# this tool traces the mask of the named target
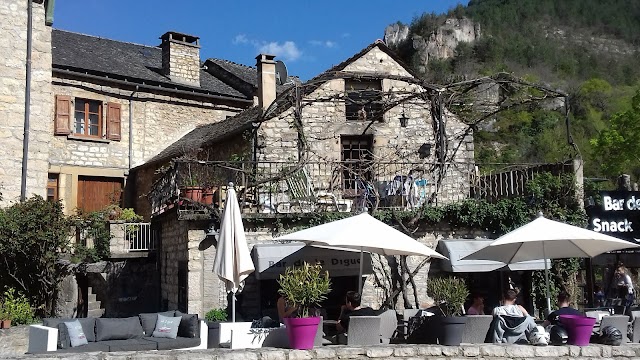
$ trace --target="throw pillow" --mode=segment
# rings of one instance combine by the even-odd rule
[[[122,340],[140,338],[144,336],[142,327],[138,316],[126,318],[96,318],[96,341],[117,340]]]
[[[180,337],[193,338],[200,337],[200,323],[197,314],[186,314],[176,311],[175,316],[180,316],[181,320],[180,325],[178,331],[178,336]]]
[[[88,342],[84,332],[82,326],[78,320],[63,323],[66,325],[69,337],[71,343],[71,347],[76,347],[88,344]]]
[[[152,334],[153,337],[162,338],[167,338],[176,339],[180,323],[182,318],[180,317],[169,317],[159,314],[158,313],[158,317],[155,329]]]

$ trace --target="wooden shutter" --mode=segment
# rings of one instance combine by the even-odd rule
[[[121,139],[121,106],[119,103],[115,103],[109,102],[107,105],[107,139],[111,140],[120,141]]]
[[[70,127],[71,115],[72,114],[71,107],[71,100],[70,96],[62,95],[56,95],[55,99],[56,101],[55,113],[54,130],[54,135],[67,135],[71,133]]]

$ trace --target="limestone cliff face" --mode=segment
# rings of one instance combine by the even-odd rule
[[[405,25],[401,24],[394,24],[390,25],[386,28],[384,37],[386,44],[392,47],[396,47],[407,41],[411,41],[414,51],[415,49],[420,60],[419,71],[425,71],[430,58],[441,59],[445,59],[453,57],[457,46],[460,42],[465,42],[472,43],[481,37],[481,32],[480,25],[467,18],[449,18],[435,31],[430,34],[427,38],[414,34],[410,34],[409,28]]]

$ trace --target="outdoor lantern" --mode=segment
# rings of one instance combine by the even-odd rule
[[[399,118],[401,128],[402,127],[406,127],[407,125],[407,121],[410,118],[406,117],[404,110],[403,111]]]

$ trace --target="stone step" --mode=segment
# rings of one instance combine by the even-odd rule
[[[98,301],[97,299],[97,295],[92,293],[89,293],[88,295],[87,302],[89,303]]]
[[[88,302],[87,304],[87,308],[89,311],[92,310],[100,310],[101,308],[101,302],[99,301],[96,301],[92,302]]]
[[[104,309],[97,309],[95,310],[88,310],[87,315],[89,317],[93,317],[97,318],[102,316],[104,313]]]

